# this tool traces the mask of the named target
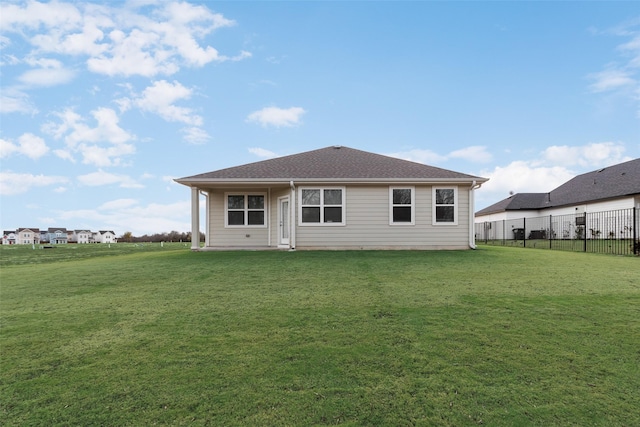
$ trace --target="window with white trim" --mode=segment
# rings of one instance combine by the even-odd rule
[[[345,225],[345,189],[342,187],[337,187],[315,188],[308,187],[299,189],[299,219],[300,225]]]
[[[433,225],[457,225],[458,217],[457,213],[458,207],[458,194],[457,187],[433,187]]]
[[[389,196],[390,206],[389,221],[390,225],[415,225],[415,187],[389,187]]]
[[[225,227],[266,227],[266,195],[263,193],[251,193],[247,194],[237,193],[225,193]]]

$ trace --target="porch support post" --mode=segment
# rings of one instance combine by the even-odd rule
[[[200,249],[199,222],[199,189],[196,187],[191,187],[191,242],[191,250],[196,251]]]
[[[469,209],[468,216],[469,220],[468,231],[468,236],[469,240],[468,244],[471,249],[476,249],[475,230],[475,216],[474,212],[475,208],[474,194],[474,190],[480,187],[482,185],[477,183],[474,179],[469,189],[468,197],[469,201]]]

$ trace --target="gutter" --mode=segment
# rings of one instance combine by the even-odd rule
[[[342,184],[386,185],[395,183],[412,184],[459,184],[469,182],[469,178],[388,178],[390,179],[381,178],[296,178],[294,184],[325,184],[329,183]],[[293,183],[294,181],[282,179],[245,178],[241,179],[224,179],[180,178],[173,181],[186,186],[196,186],[205,188],[212,186],[238,187],[242,186],[259,184],[266,187],[270,186],[285,185]],[[478,182],[482,183],[488,180],[481,178],[477,178],[473,180],[474,184]]]

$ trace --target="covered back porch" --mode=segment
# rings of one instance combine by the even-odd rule
[[[191,228],[192,236],[198,236],[204,224],[205,243],[202,248],[198,239],[192,239],[191,249],[195,251],[236,250],[295,250],[295,206],[296,188],[293,182],[285,183],[255,184],[251,186],[246,184],[226,184],[199,186],[191,186]],[[204,217],[201,221],[201,196],[204,196]]]

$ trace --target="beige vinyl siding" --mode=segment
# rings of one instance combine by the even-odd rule
[[[262,192],[267,193],[265,204],[267,211],[265,214],[265,220],[270,221],[273,209],[269,202],[268,189],[235,189],[212,190],[208,193],[209,201],[209,241],[211,246],[222,247],[239,247],[266,246],[268,243],[268,235],[269,227],[267,222],[267,227],[225,227],[225,201],[224,197],[226,192],[234,192],[241,194],[255,192]]]
[[[298,208],[294,210],[296,218],[291,218],[291,223],[295,225],[295,243],[297,249],[377,249],[381,248],[398,249],[468,249],[469,194],[467,185],[458,186],[457,225],[432,225],[432,186],[408,184],[415,189],[415,225],[390,225],[389,185],[361,185],[345,187],[345,204],[346,226],[328,225],[300,225],[297,218]],[[209,245],[216,247],[277,247],[279,243],[278,197],[289,196],[292,203],[290,188],[269,188],[213,189],[208,193]],[[239,194],[261,192],[266,194],[266,227],[225,227],[225,194],[229,192],[235,192]],[[295,204],[299,203],[298,191],[296,191]],[[394,183],[393,188],[403,187]],[[440,187],[452,187],[452,185],[444,185]]]
[[[468,248],[469,195],[467,186],[458,186],[458,225],[432,225],[432,187],[415,185],[415,225],[389,225],[389,186],[347,186],[345,204],[346,226],[306,226],[297,224],[296,247],[300,249],[309,248],[405,248],[428,249],[451,248]],[[400,187],[403,185],[394,184],[393,187]]]

